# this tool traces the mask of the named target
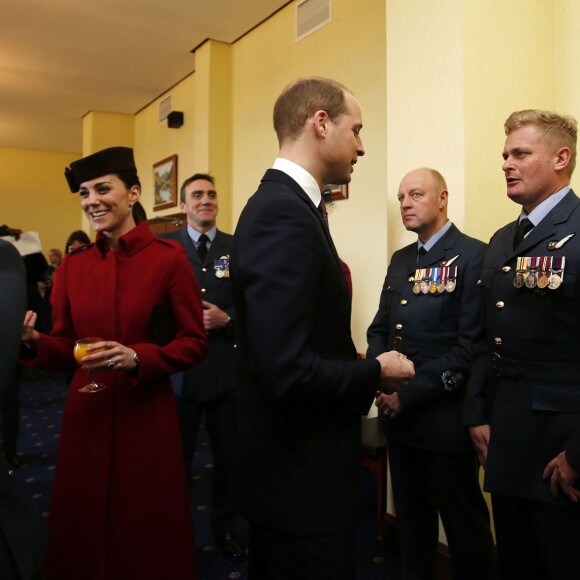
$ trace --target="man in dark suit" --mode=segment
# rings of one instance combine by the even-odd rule
[[[192,461],[196,446],[196,438],[203,414],[214,458],[212,477],[211,515],[215,541],[226,557],[234,561],[245,559],[246,551],[235,531],[236,508],[234,484],[234,400],[236,388],[236,371],[234,314],[229,273],[229,258],[232,236],[217,229],[218,199],[213,176],[206,174],[196,174],[184,181],[180,191],[181,209],[187,219],[187,227],[183,230],[166,234],[161,237],[177,240],[186,249],[191,267],[195,273],[202,293],[205,326],[209,340],[209,352],[204,361],[174,378],[177,383],[177,404],[189,487],[191,487]]]
[[[470,360],[470,348],[480,326],[481,298],[477,284],[486,245],[460,232],[447,216],[448,192],[444,178],[436,170],[424,168],[407,173],[397,191],[404,228],[419,235],[417,241],[394,253],[388,268],[377,314],[367,332],[369,358],[395,346],[415,362],[416,375],[402,390],[378,396],[376,403],[388,433],[389,460],[395,507],[402,548],[401,579],[434,579],[438,537],[438,512],[445,529],[455,580],[490,580],[494,578],[493,545],[488,510],[479,485],[479,465],[467,431],[463,428],[461,415]]]
[[[39,577],[46,544],[46,523],[32,502],[13,480],[13,470],[4,457],[0,455],[0,574],[3,580],[31,580]],[[23,260],[14,246],[8,242],[0,239],[0,397],[9,385],[15,369],[26,306],[26,275]]]
[[[328,79],[308,78],[292,82],[279,97],[274,107],[274,123],[280,146],[280,155],[241,214],[232,246],[232,282],[241,360],[240,386],[237,409],[241,507],[250,524],[249,575],[254,580],[352,579],[355,575],[354,527],[360,463],[360,415],[367,412],[379,387],[404,384],[413,373],[411,362],[394,351],[370,360],[357,360],[350,332],[350,296],[345,276],[320,206],[322,192],[328,183],[349,183],[356,159],[365,153],[360,136],[362,121],[359,103],[345,87]]]
[[[576,159],[577,123],[572,118],[541,110],[525,110],[512,113],[505,123],[506,140],[503,155],[508,198],[522,206],[519,219],[498,230],[492,238],[485,256],[481,277],[487,331],[478,345],[469,382],[464,419],[486,471],[485,488],[491,492],[501,577],[506,580],[527,580],[577,577],[580,568],[580,514],[578,485],[580,473],[580,341],[578,337],[580,325],[580,201],[569,186]]]

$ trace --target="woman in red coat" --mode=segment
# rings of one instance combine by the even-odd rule
[[[49,337],[34,330],[35,313],[26,313],[22,342],[32,351],[29,363],[60,372],[75,367],[73,350],[76,338],[101,337],[73,376],[65,406],[49,522],[50,536],[45,572],[47,580],[157,580],[161,578],[191,580],[195,577],[192,522],[187,494],[176,411],[169,375],[194,365],[204,357],[207,349],[199,289],[183,249],[153,235],[145,221],[136,225],[131,211],[141,192],[131,148],[114,147],[73,162],[65,172],[71,191],[80,191],[82,208],[97,233],[96,242],[68,255],[62,262],[53,292],[53,331]],[[78,392],[87,382],[89,369],[106,388],[96,393]],[[169,319],[176,323],[168,339],[155,341],[156,328]]]

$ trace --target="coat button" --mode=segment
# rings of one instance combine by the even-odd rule
[[[202,270],[203,273],[206,273],[207,272],[207,268],[203,267]]]
[[[480,279],[478,279],[476,283],[478,286],[482,284],[482,280]]]
[[[396,324],[395,328],[398,330],[400,330],[404,327],[403,326],[401,323],[397,323],[399,324]]]
[[[498,301],[497,303],[496,301],[496,308],[499,309],[503,309],[505,305],[506,304],[502,301]]]
[[[205,294],[206,293],[206,289],[204,288],[202,288],[201,291],[202,294]]]
[[[407,304],[407,300],[406,299],[402,299],[400,302],[401,305],[405,305]]]
[[[506,266],[502,267],[502,272],[507,273],[509,273],[511,271],[511,267],[509,266]]]
[[[502,340],[501,337],[495,337],[494,339],[494,343],[497,345],[501,345],[502,344]]]

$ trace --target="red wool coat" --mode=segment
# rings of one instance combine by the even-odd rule
[[[140,358],[139,373],[134,377],[121,370],[94,375],[108,387],[95,394],[79,393],[77,389],[88,382],[88,374],[78,368],[72,381],[65,406],[49,522],[50,534],[46,571],[47,580],[158,580],[162,578],[190,580],[194,578],[194,549],[192,527],[175,405],[168,375],[194,365],[206,355],[207,343],[203,323],[199,288],[183,249],[154,236],[146,223],[142,223],[120,239],[118,251],[110,252],[100,237],[95,244],[67,257],[59,268],[53,293],[53,331],[51,336],[42,335],[35,365],[55,370],[64,370],[75,366],[73,347],[76,338],[94,336],[116,341],[135,350]],[[152,307],[169,301],[178,327],[175,339],[163,347],[150,343]]]

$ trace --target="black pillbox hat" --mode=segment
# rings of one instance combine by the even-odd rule
[[[65,176],[69,186],[70,190],[74,193],[78,192],[82,183],[107,174],[122,172],[132,172],[136,174],[137,171],[134,160],[133,149],[126,147],[111,147],[97,152],[73,162],[65,170]]]

